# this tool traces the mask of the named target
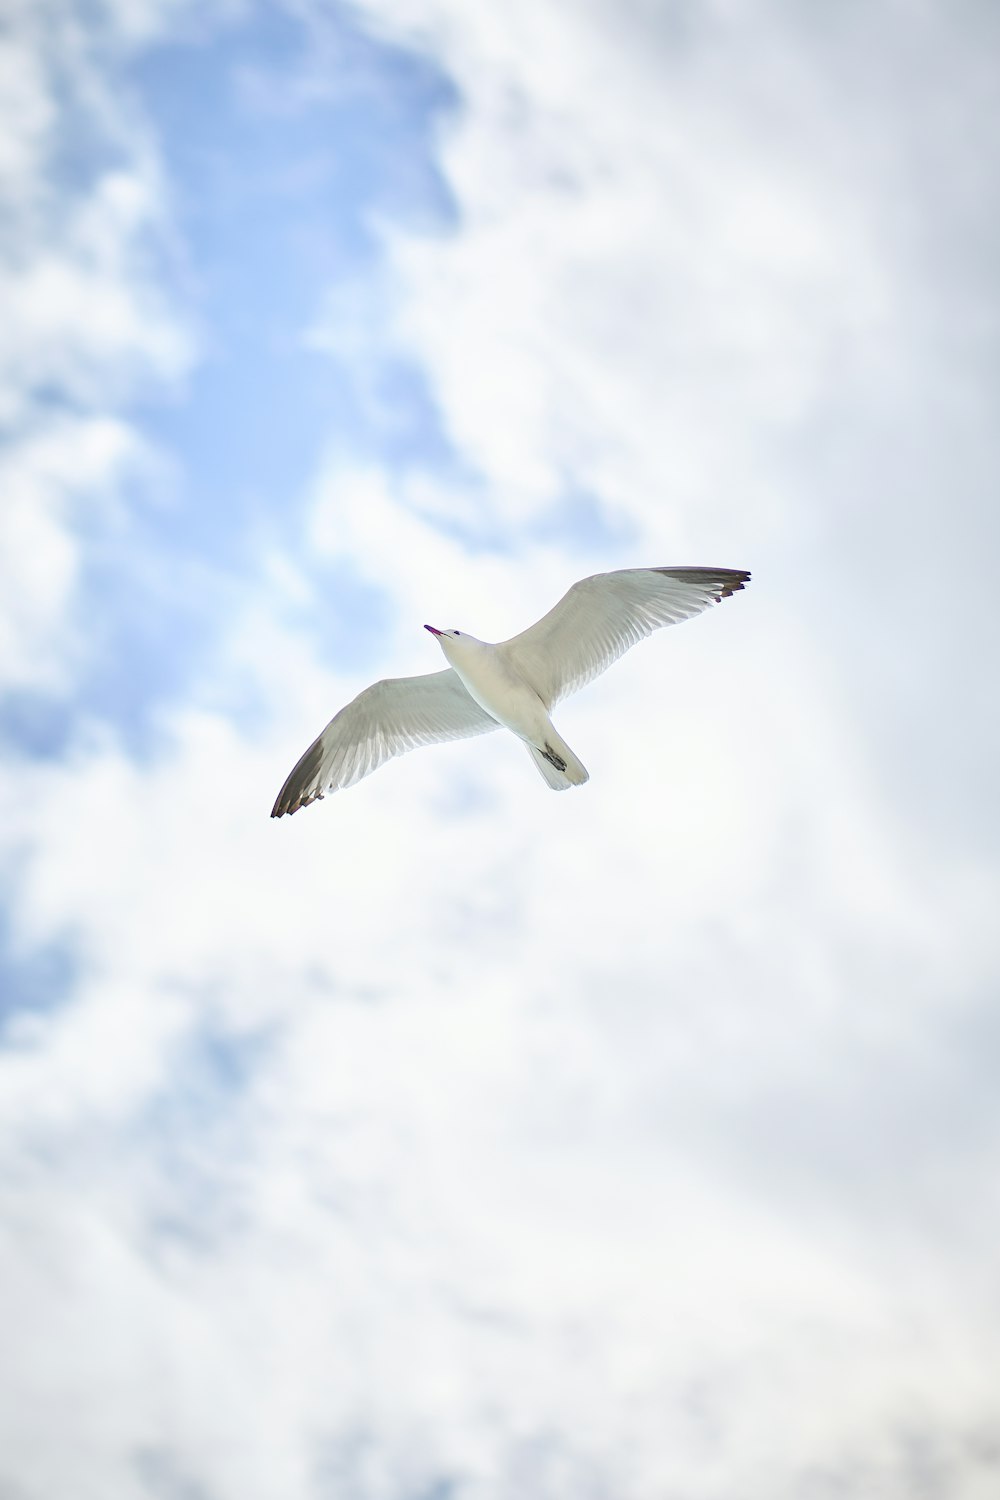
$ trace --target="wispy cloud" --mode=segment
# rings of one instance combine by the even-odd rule
[[[10,117],[0,168],[6,227],[0,260],[5,315],[0,351],[0,414],[6,434],[0,531],[0,680],[5,688],[66,691],[67,675],[84,658],[85,621],[78,612],[86,548],[116,524],[123,482],[151,465],[145,442],[126,414],[126,403],[147,389],[176,382],[193,358],[191,335],[161,282],[169,238],[167,212],[158,160],[140,116],[115,97],[101,55],[117,35],[111,13],[101,40],[87,34],[71,6],[21,7],[0,57]]]

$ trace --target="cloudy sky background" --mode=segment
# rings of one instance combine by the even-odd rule
[[[992,1500],[1000,1486],[1000,1001],[997,655],[999,11],[987,3],[705,4],[644,0],[364,0],[360,3],[10,0],[0,53],[3,318],[0,322],[0,1495],[25,1500]],[[643,563],[751,567],[752,587],[697,622],[655,637],[558,715],[593,780],[557,799],[504,736],[418,753],[290,821],[266,816],[286,771],[333,711],[375,677],[438,667],[424,619],[499,639],[525,626],[583,573]]]

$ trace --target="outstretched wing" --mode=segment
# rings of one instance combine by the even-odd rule
[[[602,673],[631,647],[657,629],[692,617],[744,587],[751,574],[742,570],[693,568],[628,569],[590,576],[574,584],[552,610],[525,631],[501,644],[511,665],[533,685],[549,708]]]
[[[293,768],[276,800],[271,817],[289,814],[332,791],[348,788],[371,773],[386,761],[418,746],[487,733],[500,725],[473,700],[454,671],[448,668],[438,673],[379,681],[366,689],[334,717]]]

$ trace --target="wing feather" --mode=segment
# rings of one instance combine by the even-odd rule
[[[373,772],[390,759],[419,746],[482,734],[498,728],[497,722],[473,700],[454,671],[450,667],[438,673],[379,681],[366,689],[336,715],[300,759],[287,778],[275,802],[271,817],[292,813],[330,792],[349,787]]]
[[[525,631],[501,644],[511,665],[534,686],[548,708],[600,675],[629,649],[657,629],[692,617],[744,587],[751,574],[740,569],[682,568],[629,569],[589,576],[574,584],[552,610]]]

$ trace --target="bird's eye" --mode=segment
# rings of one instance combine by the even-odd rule
[[[454,631],[455,636],[460,636],[461,632],[457,630]]]

